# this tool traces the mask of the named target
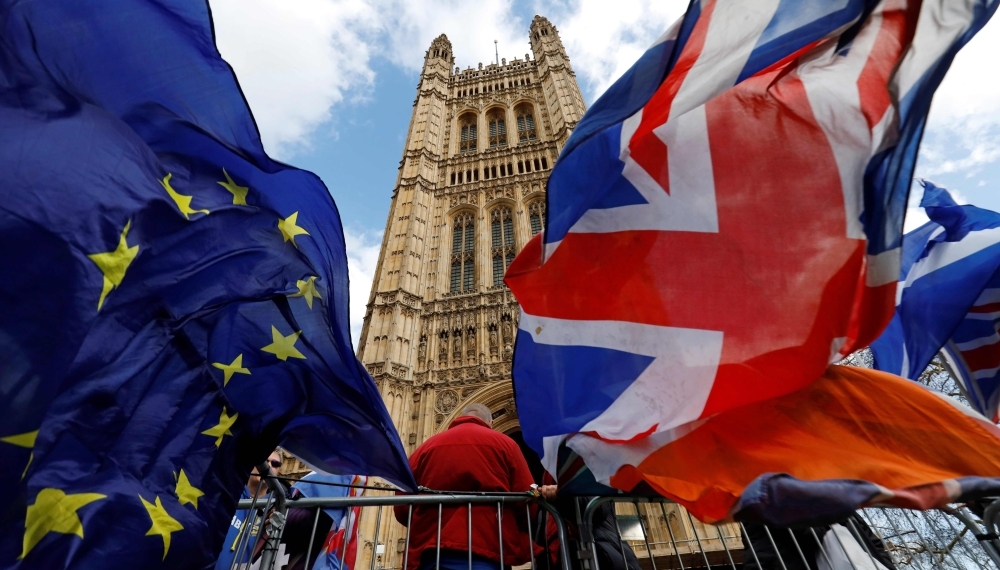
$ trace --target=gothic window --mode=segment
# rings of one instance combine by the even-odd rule
[[[540,165],[539,160],[540,159],[536,158],[534,160],[534,167],[536,171],[539,170],[540,170]]]
[[[502,285],[504,272],[514,258],[514,240],[512,212],[509,208],[502,207],[494,209],[491,214],[491,251],[493,275],[493,286]]]
[[[548,169],[548,166],[546,157],[542,157],[541,160],[542,169]]]
[[[506,176],[506,166],[503,164],[501,164],[500,167],[500,176]]]
[[[459,215],[454,219],[450,282],[449,292],[472,291],[474,282],[475,245],[474,219],[473,214],[467,212]]]
[[[492,166],[491,168],[491,172],[492,178],[496,178],[497,176],[497,171],[496,166]]]
[[[490,112],[487,119],[489,127],[489,148],[507,147],[507,137],[505,119],[502,110],[495,110]]]
[[[529,159],[524,161],[525,167],[526,172],[531,172],[531,160]]]
[[[542,228],[542,222],[544,217],[545,207],[545,203],[542,201],[535,201],[528,208],[531,232],[532,236],[538,235]]]
[[[513,175],[514,171],[513,170],[513,165],[510,163],[508,163],[507,166],[507,171],[508,175]]]
[[[527,104],[522,104],[515,109],[519,141],[524,142],[531,140],[535,140],[537,136],[532,106]]]
[[[461,127],[461,136],[459,146],[459,150],[464,153],[467,152],[476,152],[476,115],[467,115],[462,118]]]
[[[452,185],[456,184],[456,174],[457,173],[453,172],[451,174],[451,183]]]
[[[471,114],[465,114],[460,121],[460,153],[476,152],[477,148],[477,120],[475,115]]]
[[[520,161],[518,163],[518,172],[519,174],[524,173],[523,163],[524,162]]]

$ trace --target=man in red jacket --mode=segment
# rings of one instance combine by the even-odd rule
[[[472,492],[528,492],[533,482],[528,465],[516,443],[507,436],[492,430],[492,413],[483,404],[472,404],[464,408],[461,416],[454,420],[444,432],[434,435],[417,448],[410,458],[410,465],[420,486],[439,491]],[[504,567],[530,562],[529,520],[522,504],[502,509],[502,552],[500,538],[500,523],[496,503],[472,506],[472,536],[473,570],[498,570],[502,561]],[[440,567],[445,570],[469,570],[469,533],[467,505],[444,507],[441,516]],[[407,570],[434,569],[437,561],[438,506],[414,507],[410,527],[410,537]],[[408,507],[396,506],[395,517],[403,525],[407,525]]]

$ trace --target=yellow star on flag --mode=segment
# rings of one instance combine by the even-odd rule
[[[284,219],[279,219],[278,224],[278,228],[282,234],[285,242],[291,241],[296,248],[297,246],[294,238],[299,235],[310,235],[306,230],[297,225],[298,210]]]
[[[302,359],[306,358],[295,346],[301,331],[294,332],[286,337],[280,333],[276,327],[272,325],[272,343],[262,348],[262,351],[274,354],[280,360],[285,361],[290,357]]]
[[[238,413],[229,416],[226,411],[226,407],[223,407],[218,424],[200,433],[217,438],[215,442],[216,448],[220,447],[224,437],[227,435],[232,436],[233,435],[230,429],[233,425],[238,417]]]
[[[217,182],[233,195],[233,204],[247,206],[246,198],[249,188],[236,184],[225,169],[223,167],[223,172],[226,178],[225,182],[221,181]]]
[[[4,437],[0,437],[0,442],[2,442],[21,447],[30,449],[34,447],[38,432],[38,430]],[[33,459],[33,451],[30,455],[22,473],[21,478],[23,480]]]
[[[177,477],[177,482],[175,491],[180,505],[192,504],[197,511],[198,506],[198,498],[205,495],[202,491],[191,484],[189,478],[182,468]]]
[[[313,301],[314,298],[322,299],[316,287],[315,281],[316,277],[312,276],[305,280],[297,280],[296,285],[299,292],[289,295],[289,297],[304,297],[309,308],[312,309]]]
[[[77,512],[82,507],[92,502],[106,498],[105,495],[94,493],[66,494],[62,490],[54,488],[43,488],[36,496],[34,504],[28,506],[25,521],[25,532],[23,540],[23,549],[19,559],[23,559],[49,532],[75,535],[82,539],[84,537],[82,524]]]
[[[212,364],[212,366],[224,371],[224,386],[228,384],[228,382],[235,373],[250,375],[251,373],[249,369],[243,367],[242,362],[242,353],[235,358],[231,364],[226,364],[217,362]]]
[[[121,284],[127,269],[136,256],[139,250],[139,245],[129,247],[127,243],[127,235],[132,221],[129,221],[121,232],[119,242],[115,250],[110,252],[91,254],[87,256],[97,265],[103,275],[103,286],[98,305],[99,312],[107,295]]]
[[[180,212],[188,219],[190,214],[199,213],[210,214],[209,210],[205,209],[194,210],[191,206],[193,196],[183,195],[172,188],[170,181],[173,173],[168,173],[160,182],[170,197],[176,204]]]
[[[146,536],[161,536],[163,541],[164,547],[163,559],[164,561],[169,550],[171,539],[171,533],[183,530],[183,525],[169,514],[163,506],[159,496],[155,496],[155,503],[148,502],[143,497],[139,496],[140,500],[147,511],[152,523],[151,528],[147,531]]]

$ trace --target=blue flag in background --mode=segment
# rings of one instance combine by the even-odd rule
[[[329,471],[381,476],[407,489],[415,486],[404,451],[374,383],[356,358],[349,338],[347,261],[339,213],[318,177],[268,159],[232,71],[217,53],[208,5],[201,0],[71,1],[23,2],[0,0],[0,415],[0,486],[6,495],[0,507],[0,567],[63,568],[211,568],[251,468],[279,443],[306,461]]]
[[[905,235],[895,313],[888,327],[871,346],[876,369],[917,380],[937,353],[944,347],[952,367],[975,409],[995,422],[1000,394],[1000,336],[996,333],[1000,322],[1000,214],[970,205],[957,205],[946,190],[923,180],[924,194],[921,204],[930,218],[929,222]]]

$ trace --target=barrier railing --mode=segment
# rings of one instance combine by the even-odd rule
[[[942,569],[955,570],[1000,568],[1000,543],[997,538],[997,529],[1000,524],[1000,501],[978,517],[962,504],[925,512],[885,507],[868,508],[834,526],[790,529],[751,524],[733,523],[716,526],[700,523],[682,507],[666,499],[619,497],[603,497],[591,499],[577,516],[581,541],[576,563],[584,570],[663,570],[680,570],[717,568],[775,570],[843,570]],[[610,524],[616,532],[609,536]]]
[[[666,499],[621,497],[559,498],[558,508],[527,493],[491,494],[436,494],[287,499],[282,486],[261,466],[273,494],[240,502],[238,508],[246,512],[237,540],[228,546],[233,555],[230,570],[282,570],[288,568],[311,570],[326,535],[318,532],[322,510],[356,508],[368,511],[368,522],[361,538],[371,538],[362,556],[345,561],[353,570],[395,570],[456,567],[453,527],[449,550],[442,551],[442,525],[447,513],[455,514],[464,506],[466,544],[461,549],[461,567],[474,568],[473,536],[495,531],[499,551],[494,562],[506,570],[513,560],[504,550],[504,521],[507,516],[524,517],[517,525],[530,553],[530,562],[514,569],[565,570],[680,570],[727,568],[734,570],[987,570],[1000,569],[1000,500],[975,513],[963,504],[926,512],[884,507],[867,508],[833,526],[788,529],[749,523],[702,524],[682,507]],[[423,527],[436,524],[436,540],[420,560],[411,561],[411,533],[418,508]],[[392,509],[404,506],[407,521],[396,553],[385,553],[389,525],[396,525]],[[285,536],[286,524],[294,519],[301,525],[303,509],[309,511],[308,540],[295,545]],[[493,528],[473,528],[473,514],[487,511]],[[442,561],[442,552],[451,557]]]
[[[357,507],[375,510],[374,543],[367,570],[376,570],[376,549],[382,525],[393,517],[392,508],[406,507],[407,520],[401,569],[415,567],[410,562],[411,547],[410,539],[415,509],[436,509],[437,533],[431,568],[440,569],[442,562],[442,525],[445,509],[466,508],[466,529],[468,567],[473,568],[473,512],[489,509],[491,519],[495,516],[500,567],[509,567],[511,559],[505,560],[503,517],[514,515],[522,518],[526,529],[527,550],[530,555],[530,567],[548,570],[570,570],[565,527],[555,508],[530,493],[488,494],[448,494],[285,499],[282,487],[275,478],[267,475],[268,487],[278,491],[265,497],[240,500],[237,510],[246,512],[239,537],[229,548],[232,553],[231,570],[281,570],[287,567],[312,569],[317,548],[326,537],[317,535],[321,513],[325,509],[340,509]],[[308,545],[295,552],[289,551],[285,539],[286,522],[290,519],[290,509],[309,509],[311,513],[311,531],[308,535]],[[355,560],[348,560],[348,565],[356,570]],[[259,466],[259,471],[267,473],[264,466]],[[379,569],[389,570],[380,564]]]

